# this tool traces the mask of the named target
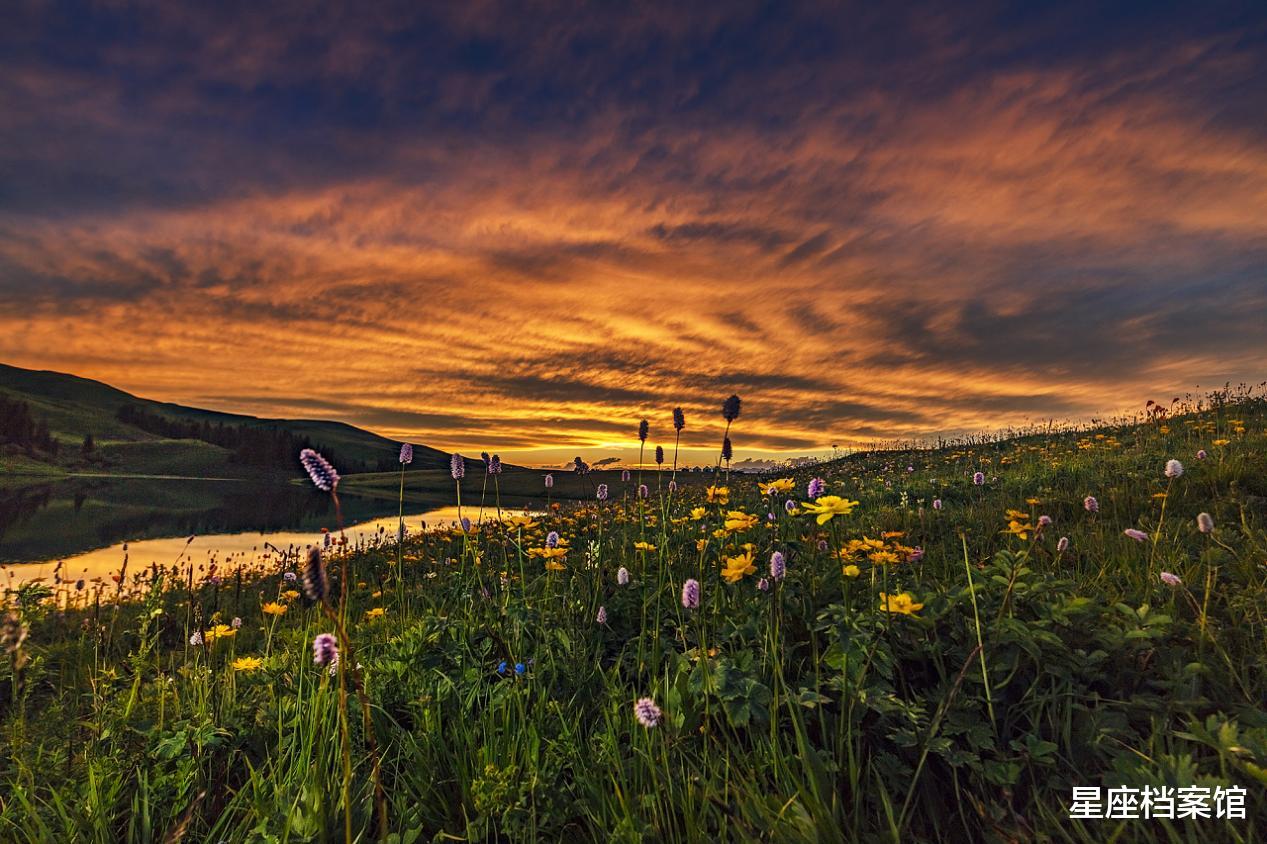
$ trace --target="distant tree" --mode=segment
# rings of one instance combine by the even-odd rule
[[[26,402],[18,400],[10,400],[0,396],[0,444],[10,444],[19,446],[31,453],[38,451],[55,454],[57,450],[57,441],[52,437],[47,420],[35,421],[30,407]]]

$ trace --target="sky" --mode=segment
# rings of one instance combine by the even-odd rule
[[[745,401],[732,435],[737,459],[778,459],[885,440],[992,430],[1038,420],[1095,418],[1196,389],[1267,378],[1267,4],[1200,3],[535,3],[65,3],[16,1],[0,34],[0,362],[94,377],[146,397],[258,415],[338,419],[401,439],[534,465],[637,456],[637,420],[651,420],[650,444],[674,445],[670,410],[684,408],[683,461],[711,463],[721,434],[720,402],[734,392]]]

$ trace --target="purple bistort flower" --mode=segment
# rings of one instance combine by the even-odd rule
[[[321,550],[315,546],[309,549],[306,563],[304,568],[302,582],[303,589],[308,598],[316,603],[324,600],[328,594],[329,586],[328,578],[321,557]]]
[[[640,421],[638,431],[638,437],[641,442],[645,442],[649,433],[649,424],[648,420],[644,419]]]
[[[1208,534],[1212,532],[1214,528],[1213,520],[1210,514],[1205,512],[1200,512],[1196,519],[1199,531],[1204,534]]]
[[[546,474],[544,480],[544,484],[546,489],[552,489],[554,485],[554,479],[552,474]]]
[[[673,411],[673,423],[675,430],[680,432],[686,426],[684,413],[681,407],[675,407]]]
[[[783,580],[786,575],[786,561],[782,552],[778,551],[774,551],[771,556],[769,570],[771,579],[777,582]]]
[[[1070,541],[1068,536],[1060,538],[1057,544],[1057,551],[1060,553],[1064,553],[1068,549]]]
[[[794,512],[797,508],[797,503],[795,500],[788,498],[790,499],[785,500],[784,508],[786,512],[790,513]]]
[[[630,479],[630,473],[628,469],[623,469],[621,473],[621,482],[628,482]]]
[[[557,531],[550,531],[547,535],[545,541],[545,546],[548,548],[555,548],[559,546],[560,536]]]
[[[1184,472],[1184,466],[1178,459],[1169,459],[1166,464],[1164,471],[1165,477],[1172,479],[1182,476]]]
[[[664,462],[664,450],[662,446],[657,445],[655,449],[655,461],[657,465],[662,465]]]
[[[1136,529],[1124,529],[1124,535],[1138,542],[1143,542],[1148,539],[1148,535],[1146,532]]]
[[[464,478],[465,472],[465,463],[464,459],[460,453],[453,453],[450,459],[450,467],[451,475],[454,480],[460,480]]]
[[[315,486],[322,491],[331,492],[336,488],[340,478],[339,474],[331,464],[317,452],[309,448],[300,451],[299,459]]]
[[[1093,513],[1097,513],[1099,509],[1098,500],[1093,496],[1086,496],[1083,503],[1084,509],[1088,512]]]
[[[650,729],[659,725],[662,717],[662,712],[652,699],[648,697],[644,697],[635,702],[634,707],[634,712],[636,720],[644,727]]]
[[[767,578],[763,577],[758,580],[756,584],[756,588],[760,591],[768,591],[770,588],[770,582]]]
[[[1207,453],[1203,448],[1196,453],[1196,458],[1199,460],[1204,460],[1208,457]]]
[[[1177,587],[1182,585],[1182,580],[1176,575],[1170,572],[1164,571],[1160,573],[1160,579],[1167,585],[1173,587]]]
[[[943,503],[941,499],[937,498],[932,501],[932,509],[939,511],[943,508]]]
[[[668,491],[671,493],[676,493],[678,486],[675,480],[671,480],[668,485]]]
[[[648,497],[649,492],[648,488],[646,484],[640,484],[638,487],[638,497],[644,499]]]
[[[413,459],[413,446],[409,443],[403,443],[400,448],[399,461],[402,465],[411,464]]]
[[[685,581],[682,586],[681,599],[682,606],[687,609],[698,609],[700,601],[700,585],[698,581],[692,578]]]
[[[824,494],[826,487],[825,480],[814,476],[809,482],[807,488],[807,497],[813,500],[817,499]]]
[[[600,606],[596,616],[596,622],[601,625],[607,624],[608,619],[607,611],[604,606]]]
[[[608,499],[609,492],[607,484],[599,484],[597,488],[596,495],[598,501],[604,501]]]
[[[733,394],[724,401],[722,409],[723,418],[728,422],[732,422],[737,419],[740,414],[741,408],[741,398],[737,395]]]
[[[622,566],[618,569],[617,576],[617,581],[618,585],[623,586],[628,585],[630,578],[627,568]]]
[[[973,474],[973,484],[979,486],[983,486],[985,482],[985,476],[983,472],[978,471]]]
[[[337,642],[335,636],[329,633],[321,633],[314,638],[312,647],[314,663],[318,666],[327,666],[335,663],[338,657]]]
[[[503,470],[502,463],[498,454],[494,454],[491,459],[488,465],[488,473],[494,475],[500,475]]]

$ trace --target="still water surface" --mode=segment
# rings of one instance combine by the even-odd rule
[[[73,481],[0,486],[0,587],[43,577],[51,579],[56,564],[61,561],[63,580],[106,578],[120,570],[126,542],[129,572],[154,564],[171,565],[178,562],[248,563],[266,553],[265,542],[283,551],[292,545],[299,550],[322,539],[322,528],[338,528],[329,497],[298,485],[149,479],[82,479]],[[357,498],[346,494],[342,498],[345,532],[350,543],[372,539],[382,530],[390,537],[398,528],[397,502]],[[456,522],[457,508],[438,500],[432,504],[406,503],[405,522],[409,532]]]

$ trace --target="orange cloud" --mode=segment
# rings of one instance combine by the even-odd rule
[[[280,41],[257,34],[243,43],[215,37],[201,56],[202,78],[152,95],[141,123],[129,122],[126,91],[107,83],[102,97],[71,71],[15,73],[0,101],[11,106],[39,95],[44,105],[14,128],[15,138],[74,121],[88,136],[188,143],[177,157],[195,173],[168,196],[161,176],[128,199],[31,214],[0,210],[0,360],[93,376],[147,396],[254,413],[336,417],[397,437],[457,450],[501,449],[507,459],[558,464],[578,451],[628,456],[638,418],[655,418],[653,439],[668,441],[670,408],[687,408],[687,459],[708,461],[720,435],[719,401],[734,390],[746,399],[735,439],[739,457],[796,455],[875,440],[997,427],[1030,418],[1100,414],[1187,386],[1258,377],[1267,358],[1264,350],[1267,160],[1260,132],[1195,111],[1175,80],[1234,79],[1253,70],[1226,39],[1199,39],[1159,61],[1123,49],[1095,62],[969,74],[936,97],[872,87],[845,98],[799,96],[815,79],[784,66],[764,80],[777,121],[731,119],[727,97],[677,121],[621,97],[572,124],[524,121],[499,93],[512,74],[451,73],[434,91],[438,108],[482,115],[488,131],[336,129],[289,155],[238,132],[219,146],[196,133],[226,108],[204,91],[288,82]],[[374,56],[373,33],[356,32],[306,71],[333,87]],[[54,172],[73,172],[80,146],[60,136],[23,154]],[[918,34],[944,62],[966,61],[969,55],[933,20]],[[836,72],[865,75],[866,67],[843,58]]]

